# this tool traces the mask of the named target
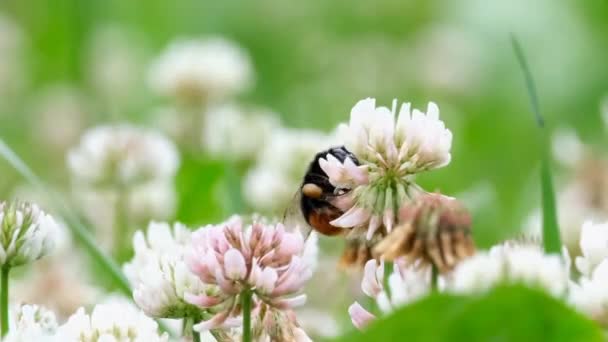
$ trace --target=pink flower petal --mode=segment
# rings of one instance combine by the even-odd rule
[[[293,308],[301,306],[305,304],[308,297],[304,294],[302,294],[297,296],[273,301],[273,305],[276,307],[284,310]]]
[[[247,269],[246,262],[241,252],[234,248],[227,251],[224,256],[224,270],[226,277],[231,280],[244,280],[247,274]]]
[[[352,322],[355,327],[361,330],[377,317],[366,310],[357,302],[355,302],[349,307],[348,311]]]
[[[202,332],[218,328],[222,326],[227,319],[229,315],[229,311],[222,311],[214,316],[210,319],[206,321],[202,321],[192,327],[195,331]]]
[[[348,211],[340,217],[330,222],[331,225],[338,227],[346,228],[350,228],[361,225],[368,221],[371,215],[369,211],[363,208],[357,207],[353,207]]]
[[[272,268],[268,267],[263,270],[260,277],[257,281],[257,286],[260,291],[265,294],[271,294],[275,287],[278,278],[278,274],[276,270]]]
[[[190,293],[185,293],[184,297],[185,301],[189,303],[203,308],[207,308],[212,307],[219,304],[224,300],[220,297],[208,296],[203,294],[199,295],[195,295]]]
[[[371,240],[374,234],[381,225],[382,221],[378,215],[372,215],[371,217],[366,236],[367,240]]]
[[[368,167],[366,166],[357,166],[348,156],[343,163],[344,167],[347,172],[352,179],[359,185],[363,185],[368,184],[369,180],[368,175],[368,171],[367,173]]]
[[[383,286],[378,279],[377,275],[379,268],[376,260],[373,259],[368,261],[365,265],[364,270],[364,275],[361,286],[362,286],[362,291],[367,295],[374,298],[383,290]]]

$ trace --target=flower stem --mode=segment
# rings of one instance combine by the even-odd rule
[[[251,289],[245,289],[241,294],[242,305],[243,325],[243,329],[242,342],[252,342],[251,329],[251,320],[252,298],[252,293]]]
[[[437,266],[434,264],[432,264],[431,275],[431,288],[432,292],[437,292],[438,290],[438,280],[439,274]]]
[[[0,301],[1,315],[1,335],[2,337],[6,336],[9,330],[8,307],[9,278],[10,267],[4,266],[1,271],[1,283],[0,287],[1,295]]]
[[[384,290],[389,298],[393,297],[392,296],[391,289],[389,285],[389,280],[390,276],[393,272],[394,266],[393,262],[385,261],[384,273],[383,280],[383,284]]]
[[[115,215],[112,244],[114,257],[121,264],[129,259],[129,253],[131,238],[129,227],[129,223],[127,211],[128,199],[127,200],[128,193],[125,187],[119,186],[116,195],[117,195],[116,199],[114,217]]]

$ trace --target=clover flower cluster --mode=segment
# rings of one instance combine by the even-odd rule
[[[246,53],[237,45],[230,41],[220,38],[209,38],[207,39],[181,39],[170,44],[151,66],[148,79],[151,88],[161,95],[170,96],[181,102],[197,102],[222,99],[246,89],[252,82],[253,74],[250,60]]]
[[[55,244],[55,238],[59,228],[53,218],[41,210],[37,205],[26,202],[0,202],[0,265],[3,267],[13,267],[22,265],[36,260],[48,254]]]
[[[241,297],[245,291],[253,291],[255,306],[283,310],[290,309],[304,303],[307,297],[299,293],[305,283],[311,276],[312,272],[301,256],[304,249],[303,237],[297,232],[287,232],[282,224],[270,225],[256,222],[246,227],[240,218],[235,217],[223,224],[206,227],[194,233],[192,247],[186,259],[191,269],[204,283],[217,285],[221,291],[214,295],[204,294],[186,296],[189,302],[215,313],[214,317],[197,325],[195,329],[204,330],[236,325],[242,308],[240,302]]]
[[[191,233],[184,225],[174,223],[173,227],[166,223],[151,222],[148,227],[146,233],[139,231],[134,234],[133,241],[135,255],[132,260],[124,265],[123,269],[133,288],[133,297],[136,304],[149,316],[159,318],[198,318],[201,314],[198,308],[189,303],[185,299],[185,294],[196,294],[214,291],[214,286],[204,284],[193,274],[189,270],[184,259],[184,252],[188,247],[191,241]]]
[[[320,165],[334,186],[351,190],[347,196],[347,200],[341,200],[340,208],[347,212],[332,222],[335,227],[354,228],[355,232],[362,229],[366,230],[366,237],[369,241],[382,226],[388,234],[396,223],[398,211],[405,202],[415,197],[421,190],[414,182],[414,177],[417,173],[446,166],[451,159],[452,134],[439,118],[439,108],[433,103],[429,103],[426,114],[416,109],[412,110],[409,103],[403,104],[397,114],[397,102],[394,101],[392,110],[385,107],[376,107],[375,99],[368,98],[357,103],[352,109],[350,122],[339,127],[340,133],[346,148],[358,158],[359,166],[348,157],[342,162],[330,155],[325,159],[320,160]]]

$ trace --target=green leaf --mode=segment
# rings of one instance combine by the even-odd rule
[[[546,132],[544,120],[541,114],[535,83],[522,49],[514,34],[511,39],[514,52],[524,76],[526,86],[530,100],[531,108],[537,122],[540,132],[541,156],[540,155],[541,163],[540,177],[542,200],[543,228],[543,241],[545,252],[550,253],[561,253],[561,245],[557,215],[554,187],[552,181],[552,174],[550,164],[549,148],[548,137]]]
[[[383,341],[510,341],[603,341],[603,334],[597,325],[561,302],[540,291],[519,285],[504,285],[496,288],[481,296],[459,296],[447,294],[434,294],[418,302],[405,307],[384,318],[375,321],[363,332],[354,332],[335,341],[338,342]]]

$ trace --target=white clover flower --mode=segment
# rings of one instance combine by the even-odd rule
[[[160,179],[171,179],[175,174],[179,165],[179,156],[175,145],[161,134],[134,126],[126,125],[117,125],[115,126],[98,126],[86,132],[82,138],[80,144],[69,152],[67,159],[68,166],[76,181],[80,183],[93,186],[100,185],[124,186],[143,183]]]
[[[55,336],[58,326],[54,313],[42,307],[35,305],[24,305],[20,307],[13,320],[13,324],[8,335],[2,340],[5,342],[27,342],[36,341],[47,342],[55,341]]]
[[[607,289],[608,279],[608,259],[604,259],[593,271],[590,277],[583,276],[578,283],[572,283],[569,289],[569,302],[573,305],[581,312],[587,315],[592,319],[596,321],[604,327],[608,327],[608,293]]]
[[[398,308],[427,295],[430,291],[431,287],[431,268],[420,262],[414,264],[405,262],[403,259],[397,259],[394,264],[393,272],[389,275],[388,282],[389,289],[385,288],[384,280],[385,268],[384,262],[379,263],[375,260],[370,260],[365,264],[364,275],[361,286],[363,292],[369,297],[375,300],[378,306],[383,313],[389,313]],[[362,307],[359,303],[355,302],[350,306],[349,311],[350,316],[353,323],[357,328],[361,329],[376,317]]]
[[[168,334],[159,334],[157,323],[142,312],[132,306],[122,303],[116,302],[114,303],[102,304],[96,305],[91,314],[87,314],[82,307],[74,314],[70,317],[66,323],[59,327],[57,335],[59,341],[103,342],[108,341],[141,342],[164,342],[168,341]]]
[[[339,128],[346,148],[355,155],[357,161],[346,158],[343,163],[331,155],[319,161],[320,166],[328,176],[332,184],[337,187],[353,189],[348,195],[352,200],[352,205],[345,214],[332,222],[334,226],[348,228],[368,226],[368,240],[382,223],[388,232],[395,222],[397,209],[408,199],[413,197],[419,188],[413,186],[413,176],[417,173],[446,166],[451,159],[452,134],[439,118],[439,109],[433,102],[429,103],[426,114],[416,109],[411,112],[409,103],[403,104],[397,114],[397,104],[395,100],[392,111],[385,107],[376,107],[375,99],[369,98],[360,101],[353,107],[349,124],[342,124]]]
[[[276,113],[260,109],[249,109],[238,106],[234,104],[224,104],[224,105],[213,107],[206,112],[202,137],[203,147],[207,153],[217,158],[233,160],[252,160],[256,158],[257,154],[264,146],[267,140],[280,125],[280,121]]]
[[[575,259],[575,264],[578,270],[584,275],[589,276],[593,273],[595,268],[608,257],[608,223],[596,224],[590,221],[586,221],[582,227],[580,241],[580,247],[583,255]]]
[[[32,262],[48,254],[54,246],[56,233],[59,229],[57,224],[51,216],[43,212],[37,205],[25,202],[0,202],[0,265],[7,267],[13,267]]]
[[[508,243],[494,247],[488,252],[479,252],[472,257],[461,262],[452,273],[447,284],[449,290],[460,293],[475,293],[486,290],[501,283],[522,283],[528,286],[540,288],[557,297],[563,295],[567,289],[569,278],[569,264],[559,255],[545,255],[539,246],[514,244]]]
[[[151,66],[148,79],[151,88],[160,94],[173,97],[180,100],[191,101],[196,101],[212,99],[221,99],[246,89],[252,81],[252,67],[248,56],[237,44],[221,38],[211,38],[203,40],[179,40],[172,43],[166,49]]]
[[[250,169],[243,182],[243,193],[246,201],[257,210],[265,212],[275,213],[285,209],[285,204],[290,202],[294,197],[295,192],[302,182],[302,176],[317,153],[330,147],[336,139],[331,135],[316,131],[281,128],[274,130],[257,159],[254,167]]]
[[[172,318],[199,317],[201,309],[186,302],[184,298],[186,293],[198,295],[212,291],[213,287],[204,285],[197,276],[190,272],[184,261],[184,253],[191,240],[191,232],[184,226],[178,223],[171,227],[166,223],[151,222],[145,235],[140,231],[136,232],[133,239],[135,254],[134,258],[123,267],[125,274],[133,286],[133,296],[136,303],[145,313],[153,317],[162,318]]]

